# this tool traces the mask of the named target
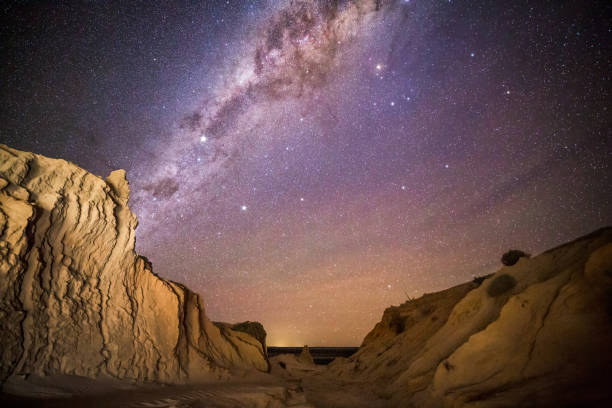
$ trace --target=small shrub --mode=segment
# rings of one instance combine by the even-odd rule
[[[516,282],[515,278],[507,274],[504,274],[497,277],[491,282],[487,288],[487,294],[492,297],[496,297],[501,295],[505,293],[509,290],[515,287],[517,282]]]
[[[406,301],[405,300],[404,304],[409,303],[415,300],[415,297],[412,297],[407,294],[409,293],[405,291]]]
[[[529,258],[531,256],[530,255],[520,250],[516,250],[512,249],[514,250],[510,250],[502,255],[501,260],[502,264],[506,266],[512,266],[516,264],[520,258],[525,257]]]

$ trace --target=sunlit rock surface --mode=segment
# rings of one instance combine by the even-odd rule
[[[162,279],[152,272],[150,263],[134,251],[137,220],[128,207],[129,187],[123,170],[116,171],[104,180],[68,162],[19,151],[0,144],[0,383],[33,375],[46,376],[65,374],[94,378],[107,377],[140,381],[157,381],[173,383],[191,382],[225,376],[229,367],[269,369],[262,343],[247,333],[226,328],[222,332],[206,317],[203,302],[199,296],[180,284]]]
[[[388,406],[443,407],[590,406],[610,406],[612,395],[609,385],[609,374],[612,368],[612,229],[606,228],[532,258],[521,258],[514,266],[506,266],[480,283],[472,282],[416,299],[386,310],[381,321],[366,337],[360,350],[348,359],[340,359],[331,364],[329,370],[334,377],[369,384],[388,400]]]

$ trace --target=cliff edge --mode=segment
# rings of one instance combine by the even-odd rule
[[[23,379],[30,375],[47,376],[68,374],[92,378],[107,377],[132,380],[137,382],[152,381],[171,383],[193,382],[225,376],[231,368],[255,368],[263,372],[269,369],[263,344],[248,333],[227,328],[222,331],[207,318],[201,298],[184,286],[161,278],[154,274],[148,261],[134,252],[137,219],[128,207],[129,187],[123,170],[114,171],[104,180],[68,162],[19,151],[0,144],[0,334],[0,385],[10,379]]]

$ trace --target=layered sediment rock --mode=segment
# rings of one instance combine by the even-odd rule
[[[390,399],[389,406],[420,407],[608,406],[612,401],[607,375],[612,369],[612,228],[606,228],[532,258],[521,257],[515,265],[502,267],[498,272],[481,282],[472,282],[420,298],[386,310],[380,323],[367,335],[359,352],[348,359],[342,359],[330,365],[331,373],[340,378],[359,380],[375,385]]]
[[[254,367],[263,371],[268,370],[264,346],[250,334],[226,328],[223,332],[207,318],[201,298],[182,285],[160,278],[152,272],[150,263],[134,252],[136,218],[128,207],[129,187],[123,170],[116,171],[104,180],[68,162],[19,151],[0,145],[0,334],[0,384],[11,377],[33,374],[45,376],[67,374],[96,378],[102,376],[141,381],[159,381],[173,383],[201,380],[222,375],[231,367]]]

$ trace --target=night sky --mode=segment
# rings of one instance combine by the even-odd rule
[[[153,1],[7,2],[0,10],[0,144],[72,161],[103,178],[116,168],[126,168],[132,191],[130,206],[138,217],[137,251],[151,259],[156,274],[184,283],[204,297],[210,319],[226,321],[259,320],[268,332],[270,345],[358,345],[387,307],[423,293],[440,290],[497,270],[501,254],[512,247],[535,253],[612,223],[612,6],[609,1],[311,0],[277,1],[235,0],[227,1]]]

